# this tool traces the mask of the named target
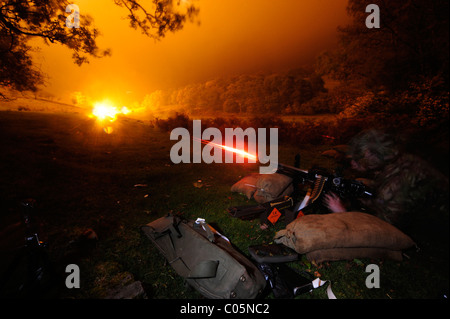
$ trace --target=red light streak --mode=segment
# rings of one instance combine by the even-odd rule
[[[257,156],[254,155],[239,149],[219,144],[209,141],[201,139],[197,139],[200,140],[202,144],[210,144],[216,147],[223,149],[223,150],[233,152],[245,158],[251,159],[256,161],[257,160]]]

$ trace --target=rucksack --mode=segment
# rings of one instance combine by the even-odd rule
[[[169,214],[141,227],[142,230],[164,256],[176,272],[185,279],[187,283],[205,297],[213,299],[253,299],[258,297],[264,290],[266,283],[264,276],[257,267],[231,244],[228,239],[219,233],[202,219],[196,221],[183,219],[173,215]]]

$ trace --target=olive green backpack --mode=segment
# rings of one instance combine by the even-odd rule
[[[192,220],[186,220],[169,214],[141,227],[142,230],[164,256],[176,272],[185,279],[187,283],[193,287],[206,298],[217,299],[227,299],[231,298],[242,299],[250,299],[257,298],[264,290],[266,283],[264,276],[254,264],[232,246],[228,239],[219,233],[202,219]]]

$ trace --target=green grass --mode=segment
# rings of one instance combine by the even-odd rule
[[[19,200],[29,197],[36,199],[42,229],[40,233],[49,244],[51,257],[63,281],[65,277],[64,268],[69,263],[79,264],[81,273],[81,288],[68,290],[62,285],[53,298],[104,298],[109,290],[129,275],[143,282],[149,298],[202,298],[197,292],[186,289],[183,281],[165,261],[163,257],[138,228],[170,212],[176,213],[188,218],[202,217],[230,239],[233,244],[247,256],[249,245],[271,242],[276,231],[284,227],[283,221],[265,232],[260,229],[258,220],[247,221],[231,218],[225,211],[230,206],[256,203],[230,191],[230,186],[244,176],[258,171],[258,164],[172,164],[169,154],[172,143],[167,132],[162,132],[146,123],[128,119],[119,119],[115,124],[113,135],[105,134],[95,121],[81,114],[52,114],[25,112],[0,112],[0,134],[1,138],[0,169],[1,229],[18,220],[17,205]],[[440,298],[444,291],[448,291],[448,238],[438,244],[425,236],[420,252],[412,252],[410,258],[402,262],[362,260],[331,262],[313,266],[304,257],[289,265],[332,282],[333,291],[338,298],[360,299],[365,298],[397,299],[412,298]],[[334,163],[320,155],[329,145],[279,145],[280,162],[292,164],[295,153],[302,153],[302,167],[306,168],[315,164],[332,170]],[[381,272],[381,289],[367,289],[365,266],[371,263],[379,264]],[[78,249],[70,244],[88,229],[94,229],[99,239],[95,246]],[[325,286],[296,298],[301,299],[326,299]],[[193,186],[200,180],[202,187]],[[134,187],[138,183],[146,186]]]

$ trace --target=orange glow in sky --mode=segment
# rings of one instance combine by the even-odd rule
[[[116,101],[118,105],[131,105],[136,102],[140,103],[146,95],[160,89],[175,88],[198,82],[204,82],[219,77],[262,72],[280,72],[310,64],[319,53],[335,45],[338,26],[343,25],[348,21],[346,10],[347,0],[190,0],[199,7],[200,12],[196,22],[187,23],[183,29],[175,33],[170,33],[159,41],[147,37],[128,25],[127,10],[114,4],[114,0],[76,0],[80,13],[90,15],[101,34],[98,38],[98,44],[101,49],[111,48],[112,56],[102,58],[90,58],[90,62],[80,67],[73,63],[70,50],[60,45],[45,45],[40,39],[34,39],[29,43],[40,48],[35,54],[35,63],[49,78],[43,90],[50,93],[66,102],[70,102],[74,92],[80,92],[92,101],[101,100],[106,98]]]

